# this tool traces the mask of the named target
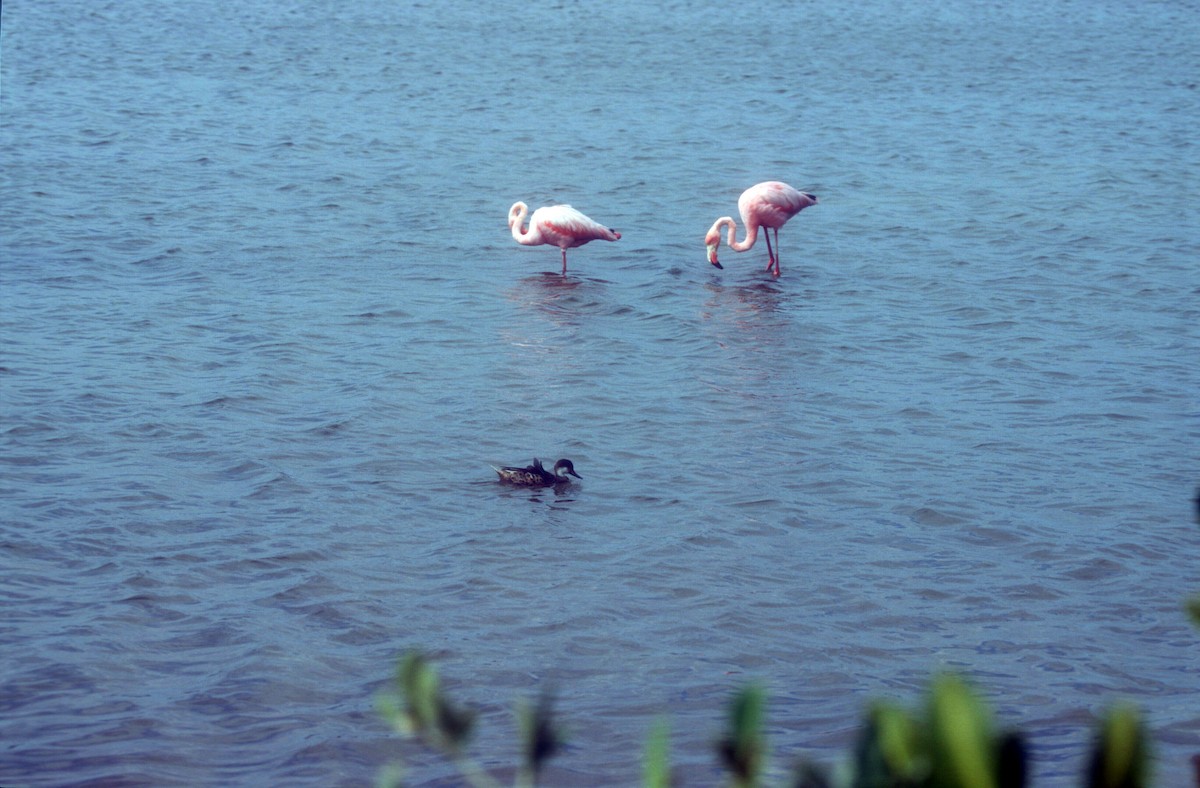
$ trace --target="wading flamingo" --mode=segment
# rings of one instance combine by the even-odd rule
[[[817,197],[812,194],[801,192],[782,182],[770,181],[760,183],[744,191],[738,201],[738,208],[747,234],[741,243],[735,241],[737,225],[729,216],[719,218],[708,231],[705,240],[709,262],[719,269],[724,267],[718,262],[717,251],[720,244],[720,227],[728,225],[727,243],[733,251],[742,252],[754,247],[760,227],[769,228],[764,234],[767,242],[769,261],[766,271],[774,268],[773,276],[780,276],[778,231],[788,220],[805,208],[818,203]],[[772,228],[775,232],[775,247],[773,251],[769,232]]]
[[[528,214],[528,206],[523,202],[517,202],[510,209],[508,223],[514,239],[524,245],[535,245],[548,244],[558,246],[562,251],[562,274],[566,275],[567,267],[566,249],[577,247],[596,239],[615,241],[621,238],[621,234],[610,228],[605,227],[568,205],[547,206],[537,209],[530,218],[528,231],[523,227]]]

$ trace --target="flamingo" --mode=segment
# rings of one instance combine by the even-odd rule
[[[717,253],[720,243],[720,227],[728,225],[727,243],[734,251],[742,252],[754,247],[760,227],[768,228],[768,232],[764,232],[768,245],[769,263],[765,270],[770,271],[774,268],[773,275],[778,277],[780,273],[778,251],[778,229],[801,210],[818,202],[816,195],[798,191],[787,184],[777,181],[766,181],[758,184],[744,191],[738,201],[738,208],[745,228],[746,236],[742,242],[736,242],[736,222],[729,216],[718,218],[706,235],[705,242],[710,263],[718,269],[724,268],[718,261]],[[770,229],[775,230],[775,250],[771,248]]]
[[[621,238],[620,233],[610,228],[605,227],[569,205],[548,206],[537,209],[530,218],[528,231],[523,227],[528,214],[528,206],[523,202],[517,202],[510,208],[508,221],[514,240],[524,245],[534,245],[549,244],[558,246],[562,251],[562,274],[566,276],[567,266],[566,249],[577,247],[597,239],[615,241]]]

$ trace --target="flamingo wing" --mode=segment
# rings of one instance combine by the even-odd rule
[[[811,195],[799,191],[784,183],[775,180],[758,184],[744,192],[739,201],[739,210],[746,225],[753,221],[756,225],[779,229],[795,214],[816,203],[816,199]]]
[[[600,224],[569,205],[558,205],[539,208],[530,222],[537,225],[546,243],[558,246],[563,249],[577,247],[590,241],[600,239],[614,241],[620,239],[620,234],[615,231]]]
[[[804,209],[818,203],[814,195],[799,191],[785,184],[778,184],[784,188],[775,193],[775,202],[782,210],[787,212],[788,219]]]

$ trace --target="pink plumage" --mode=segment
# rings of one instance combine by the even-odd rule
[[[510,210],[508,221],[514,240],[524,245],[536,245],[547,244],[557,246],[562,250],[562,274],[567,273],[566,249],[580,246],[593,240],[615,241],[621,238],[620,233],[593,220],[569,205],[558,205],[539,208],[529,217],[527,204],[517,201]],[[528,216],[530,222],[526,230],[525,221]]]
[[[767,181],[756,185],[743,192],[738,201],[738,206],[746,234],[742,242],[736,242],[736,224],[731,217],[721,217],[715,222],[706,235],[705,242],[710,263],[718,268],[722,268],[717,258],[717,251],[720,245],[722,224],[728,228],[727,242],[734,251],[741,252],[752,248],[756,242],[759,228],[764,227],[775,231],[775,246],[772,250],[770,234],[764,233],[768,248],[769,262],[766,270],[773,270],[773,276],[780,276],[778,249],[778,229],[800,211],[818,202],[816,195],[799,191],[784,183],[777,181]]]

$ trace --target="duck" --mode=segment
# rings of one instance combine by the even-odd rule
[[[546,470],[538,458],[534,458],[532,464],[523,468],[508,466],[502,467],[492,466],[497,473],[501,482],[522,486],[552,486],[558,484],[571,482],[567,475],[582,478],[575,470],[572,461],[564,458],[557,461],[553,467],[553,472]]]

